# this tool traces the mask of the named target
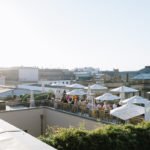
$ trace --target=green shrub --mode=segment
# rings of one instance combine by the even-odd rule
[[[34,96],[35,100],[43,100],[47,99],[48,95],[48,93],[40,93],[42,94],[37,94]]]
[[[22,96],[21,99],[22,102],[27,102],[27,101],[30,97],[30,95],[28,94],[26,94]]]
[[[52,98],[53,96],[54,98],[54,94],[52,93],[37,93],[39,94],[34,94],[34,97],[35,101],[38,100],[47,100]],[[20,96],[22,102],[28,102],[26,101],[30,98],[30,94],[26,94],[22,96]]]
[[[90,131],[83,129],[71,128],[67,129],[63,128],[59,128],[48,130],[44,136],[40,136],[40,139],[43,141],[59,150],[150,150],[150,123],[144,122],[135,126],[130,124],[124,125],[109,125]]]

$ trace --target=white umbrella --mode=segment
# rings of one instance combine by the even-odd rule
[[[65,86],[67,87],[77,89],[82,89],[86,87],[80,84],[75,83],[75,84]]]
[[[81,89],[76,89],[74,90],[73,90],[69,92],[65,93],[68,95],[73,95],[71,96],[75,95],[82,96],[82,95],[86,95],[86,93]]]
[[[110,114],[119,118],[123,120],[127,120],[137,116],[141,115],[145,113],[145,111],[144,107],[139,106],[132,104],[128,104],[124,105],[120,107],[114,109],[110,111]]]
[[[93,90],[106,90],[108,88],[106,87],[105,87],[99,84],[94,84],[90,86],[90,89]],[[88,89],[88,87],[84,88],[87,89]]]
[[[121,98],[115,95],[110,94],[112,93],[106,93],[100,96],[95,98],[96,100],[105,101],[111,101],[120,99]]]
[[[149,100],[144,98],[140,96],[134,96],[132,97],[122,101],[123,104],[128,103],[136,103],[139,104],[137,103],[142,104],[148,104],[150,101]]]
[[[110,91],[118,93],[125,93],[138,92],[138,90],[128,87],[124,86],[120,86],[122,87],[115,88],[111,90]]]
[[[121,102],[122,104],[122,102],[125,98],[125,93],[139,92],[138,91],[138,90],[128,87],[124,86],[120,86],[122,87],[115,88],[109,91],[113,92],[120,93]]]

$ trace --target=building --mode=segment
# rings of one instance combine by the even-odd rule
[[[73,80],[74,78],[73,72],[68,70],[69,69],[39,69],[39,79],[42,80],[51,80],[49,81],[58,80]]]
[[[13,67],[11,68],[0,68],[0,74],[5,76],[6,80],[13,80],[17,81],[18,79],[18,69],[16,66],[15,68]]]
[[[97,77],[98,79],[100,72],[100,70],[96,68],[88,67],[84,67],[86,68],[78,68],[74,69],[74,73],[76,81],[77,80],[84,80],[82,81],[86,80],[90,80]]]
[[[140,90],[140,94],[141,96],[149,98],[148,94],[147,93],[149,90],[150,92],[150,66],[144,66],[146,67],[138,71],[138,74],[131,79],[130,84],[137,89]]]
[[[0,76],[0,85],[5,85],[5,76]]]
[[[59,85],[57,86],[62,85],[66,86],[64,85],[70,85],[71,84],[71,80],[46,80],[48,81],[44,80],[42,82],[42,80],[38,82],[39,84],[50,85]]]
[[[39,72],[38,68],[26,67],[22,67],[20,68],[19,69],[19,81],[22,82],[37,82],[39,79]]]
[[[144,66],[146,67],[138,71],[138,73],[150,73],[150,66]]]

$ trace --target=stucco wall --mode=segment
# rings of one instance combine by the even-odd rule
[[[23,130],[27,130],[29,134],[33,135],[34,136],[39,136],[41,132],[40,115],[41,114],[43,114],[43,109],[29,109],[25,110],[19,110],[9,111],[1,112],[0,114],[0,118],[10,123]]]
[[[65,127],[67,128],[71,126],[74,127],[78,127],[83,124],[86,129],[94,129],[94,128],[102,126],[103,124],[87,119],[76,116],[69,114],[57,111],[53,109],[46,107],[42,107],[44,108],[35,108],[31,109],[17,110],[0,112],[0,118],[10,123],[23,130],[27,130],[29,134],[30,134],[37,137],[38,136],[41,134],[41,119],[40,115],[43,115],[43,131],[45,130],[48,125],[53,126]]]
[[[102,126],[103,124],[95,122],[95,121],[87,119],[72,115],[66,113],[60,112],[47,108],[44,109],[44,110],[46,125],[54,126],[65,127],[67,128],[71,126],[74,127],[79,127],[81,125],[85,125],[83,126],[87,129],[94,129],[94,128]]]

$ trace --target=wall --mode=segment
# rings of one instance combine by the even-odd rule
[[[34,108],[21,110],[17,110],[0,112],[0,118],[10,123],[23,130],[27,130],[29,134],[30,134],[36,137],[40,135],[41,133],[41,120],[40,116],[42,113],[43,117],[43,131],[45,130],[48,125],[53,126],[65,127],[67,128],[71,126],[75,127],[79,127],[80,125],[84,125],[86,129],[94,129],[94,128],[102,126],[103,124],[87,119],[83,118],[73,115],[57,111],[51,108],[45,107],[41,108]]]
[[[19,68],[19,81],[27,82],[34,81],[38,81],[39,77],[38,68]]]
[[[27,130],[29,134],[30,134],[34,136],[39,136],[41,133],[40,115],[41,114],[43,114],[43,109],[25,109],[23,110],[19,110],[9,111],[1,112],[0,114],[0,118],[10,123],[23,130]]]
[[[59,84],[64,85],[70,85],[71,84],[71,80],[42,80],[37,83],[42,84],[42,83],[45,84],[56,84],[61,85]]]
[[[0,79],[0,85],[5,85],[5,76],[1,76]]]
[[[94,128],[102,126],[104,124],[98,123],[98,122],[83,118],[73,115],[72,115],[65,113],[54,110],[53,109],[45,108],[44,110],[46,125],[54,126],[65,127],[67,128],[71,126],[75,127],[79,127],[82,124],[84,124],[86,129],[94,129]]]

